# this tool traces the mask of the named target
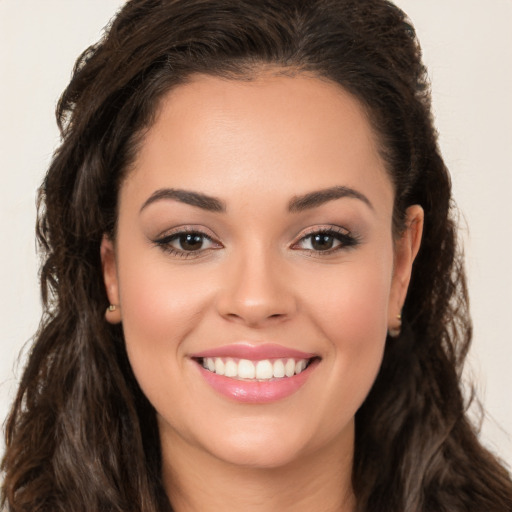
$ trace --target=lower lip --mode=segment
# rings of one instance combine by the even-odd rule
[[[255,404],[260,403],[268,403],[281,400],[290,396],[300,389],[306,382],[320,361],[315,359],[304,371],[292,377],[285,377],[273,380],[266,381],[246,380],[239,380],[219,375],[204,368],[198,362],[197,366],[201,374],[208,384],[217,392],[229,398],[238,402]]]

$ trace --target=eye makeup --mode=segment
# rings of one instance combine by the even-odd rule
[[[303,250],[318,256],[323,256],[330,255],[339,251],[357,246],[360,242],[359,237],[341,226],[329,225],[331,226],[316,226],[309,228],[301,234],[297,242],[293,243],[291,249]]]
[[[181,226],[153,240],[153,244],[169,255],[181,258],[195,258],[206,255],[210,251],[223,248],[223,245],[211,235],[205,232],[204,228],[189,226]]]
[[[169,255],[181,258],[196,258],[205,255],[213,250],[224,249],[224,245],[210,234],[203,228],[192,226],[181,226],[151,241],[153,244]],[[327,256],[357,246],[360,241],[358,236],[351,233],[346,229],[339,226],[327,225],[325,226],[314,226],[309,228],[298,237],[290,246],[291,250],[302,251],[319,256]]]

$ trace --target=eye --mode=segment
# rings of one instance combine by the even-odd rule
[[[315,233],[317,234],[310,235],[303,240],[304,248],[317,251],[326,251],[340,245],[341,242],[332,235],[327,233]]]
[[[200,233],[182,233],[184,234],[175,235],[169,242],[169,244],[178,249],[185,251],[197,251],[203,249],[211,240],[204,235]]]
[[[154,241],[154,243],[165,251],[177,256],[188,257],[198,255],[208,250],[223,247],[220,243],[213,240],[211,237],[204,233],[199,231],[181,231],[166,235]]]
[[[304,250],[317,253],[330,253],[335,252],[344,248],[352,247],[358,244],[357,239],[346,231],[339,228],[330,228],[328,229],[318,229],[307,234],[301,238],[298,242],[294,244],[292,248]]]

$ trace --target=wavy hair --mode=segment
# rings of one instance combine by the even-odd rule
[[[379,138],[381,151],[395,189],[394,230],[401,231],[406,207],[419,203],[425,211],[424,235],[403,312],[404,322],[400,337],[387,340],[382,368],[372,389],[356,416],[356,440],[353,480],[358,512],[459,512],[473,510],[499,512],[512,509],[512,485],[509,475],[496,458],[482,447],[468,418],[460,383],[462,367],[472,336],[465,276],[457,243],[449,175],[439,151],[430,109],[429,85],[413,27],[402,11],[386,0],[131,0],[121,9],[102,39],[79,56],[71,81],[58,103],[57,118],[62,138],[40,190],[37,236],[43,257],[41,284],[44,312],[7,424],[1,504],[10,512],[75,511],[159,512],[172,510],[161,481],[161,456],[154,410],[140,390],[128,363],[121,327],[105,323],[104,312],[108,303],[103,283],[99,248],[103,235],[115,233],[118,190],[165,93],[198,72],[246,81],[268,66],[287,72],[312,74],[338,84],[361,101]]]

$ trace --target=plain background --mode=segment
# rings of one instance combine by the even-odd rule
[[[443,155],[452,173],[454,192],[461,214],[461,233],[465,246],[475,333],[465,379],[475,380],[478,396],[487,410],[482,433],[482,440],[512,466],[512,304],[512,70],[512,0],[397,0],[397,4],[408,13],[418,32],[432,83],[434,110]],[[68,82],[75,59],[84,48],[97,40],[103,28],[123,2],[118,0],[0,0],[0,248],[0,316],[2,333],[0,349],[0,421],[6,416],[21,370],[16,364],[18,353],[37,328],[40,312],[34,233],[36,192],[59,138],[53,113],[58,97]]]

